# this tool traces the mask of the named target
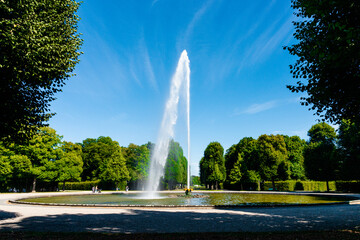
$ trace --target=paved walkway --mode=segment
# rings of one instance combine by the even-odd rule
[[[48,194],[36,193],[19,193],[17,194],[0,194],[0,231],[74,232],[108,232],[131,233],[208,232],[266,232],[289,231],[322,230],[347,229],[360,230],[360,204],[294,207],[254,208],[222,209],[133,209],[84,207],[66,207],[40,206],[9,204],[6,200],[44,195]]]

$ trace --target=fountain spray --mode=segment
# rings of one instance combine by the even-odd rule
[[[149,175],[149,179],[146,186],[146,189],[149,193],[149,197],[154,196],[154,192],[158,190],[159,186],[160,180],[164,173],[164,168],[169,151],[170,140],[174,137],[174,127],[176,123],[178,114],[178,110],[179,94],[182,89],[186,91],[187,124],[188,157],[187,176],[187,188],[190,189],[190,74],[189,59],[187,55],[187,50],[182,51],[175,73],[173,76],[171,81],[170,94],[166,104],[158,137],[151,159]]]

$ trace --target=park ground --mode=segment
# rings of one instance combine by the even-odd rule
[[[9,204],[8,200],[36,196],[46,195],[50,193],[19,193],[15,194],[0,194],[0,239],[120,239],[252,239],[360,239],[360,204],[323,205],[300,207],[271,207],[224,209],[133,209],[88,207],[40,206]],[[74,194],[83,194],[83,192],[78,192]]]

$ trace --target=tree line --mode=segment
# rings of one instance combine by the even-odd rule
[[[309,140],[306,141],[297,136],[277,135],[271,135],[263,134],[256,139],[249,137],[242,138],[237,144],[232,145],[224,154],[224,150],[220,143],[216,142],[211,142],[204,151],[204,155],[200,162],[200,182],[210,189],[218,189],[222,184],[225,188],[242,189],[253,189],[255,184],[265,181],[272,181],[274,190],[276,189],[275,181],[280,180],[305,180],[305,179],[326,181],[335,180],[356,180],[360,179],[360,127],[357,125],[347,120],[343,120],[338,130],[338,135],[334,128],[324,122],[313,125],[308,132]]]
[[[49,127],[41,127],[32,137],[27,143],[20,144],[13,142],[0,142],[0,190],[16,189],[21,191],[50,190],[56,190],[61,182],[65,187],[65,182],[72,181],[100,181],[101,187],[108,189],[116,189],[120,188],[124,189],[127,184],[132,189],[144,189],[145,182],[148,176],[148,170],[150,163],[151,152],[154,146],[151,142],[141,145],[131,144],[127,147],[123,147],[109,137],[88,138],[79,143],[74,143],[62,140],[61,136],[57,134],[55,130]],[[172,189],[179,185],[181,186],[186,183],[186,178],[187,160],[183,155],[183,151],[179,143],[172,140],[170,144],[169,154],[166,162],[164,174],[161,180],[161,189]]]

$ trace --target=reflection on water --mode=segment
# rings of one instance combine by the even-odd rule
[[[157,198],[153,199],[144,198],[144,194],[136,194],[128,193],[124,194],[121,193],[117,194],[102,194],[80,195],[57,196],[51,197],[45,197],[22,200],[28,202],[51,203],[84,204],[100,204],[123,205],[182,205],[194,205],[198,206],[203,205],[250,205],[273,204],[303,204],[326,203],[340,202],[348,200],[343,197],[325,196],[293,195],[269,194],[230,193],[195,193],[199,196],[196,198],[190,198],[178,193],[159,193]]]

